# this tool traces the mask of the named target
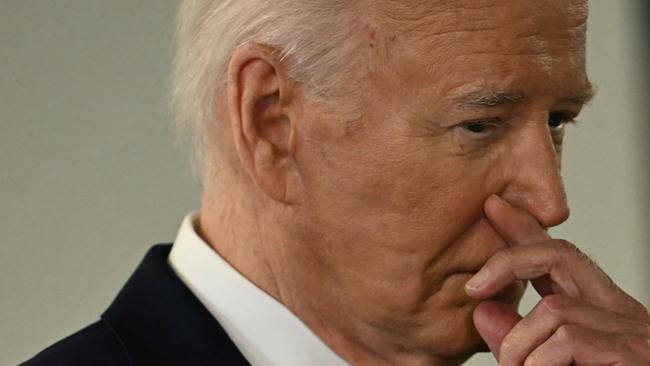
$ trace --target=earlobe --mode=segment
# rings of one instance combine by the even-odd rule
[[[228,103],[235,147],[244,169],[259,188],[274,200],[286,203],[290,202],[287,186],[287,177],[291,175],[292,163],[292,145],[293,128],[290,107],[293,102],[290,89],[291,85],[281,69],[283,65],[274,57],[276,53],[264,45],[248,44],[237,49],[234,53],[229,66],[228,76]]]

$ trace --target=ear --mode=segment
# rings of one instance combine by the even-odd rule
[[[295,130],[302,104],[295,96],[295,83],[288,78],[286,67],[278,57],[278,52],[270,47],[253,43],[248,43],[236,49],[229,63],[227,86],[229,116],[231,121],[234,143],[240,161],[245,171],[261,190],[274,200],[290,204],[295,200],[294,184],[297,173],[294,156],[295,150]]]

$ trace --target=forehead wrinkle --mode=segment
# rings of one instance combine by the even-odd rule
[[[574,93],[581,73],[564,74],[565,65],[574,65],[573,70],[583,64],[584,32],[584,17],[579,7],[570,6],[568,19],[564,19],[565,0],[552,0],[515,6],[523,3],[494,1],[491,9],[483,9],[487,2],[479,1],[467,3],[467,7],[457,5],[463,1],[380,0],[374,4],[373,20],[380,31],[385,31],[392,38],[386,54],[393,57],[382,65],[384,69],[408,70],[398,74],[403,80],[426,89],[428,85],[437,85],[441,79],[450,79],[449,72],[462,74],[459,79],[468,81],[466,72],[474,74],[480,79],[488,77],[480,72],[496,72],[508,78],[509,82],[499,78],[484,87],[491,89],[481,97],[463,101],[465,105],[483,106],[519,102],[523,99],[522,90],[529,99],[538,94],[538,90],[546,89],[549,96],[554,95],[559,101],[563,94],[566,100],[587,100],[588,93]],[[512,80],[520,71],[508,72],[512,68],[529,70],[524,74],[554,81],[553,85],[536,83],[535,87],[522,80]],[[404,94],[412,93],[405,82],[391,87],[404,89]],[[531,17],[532,8],[540,8],[543,16]],[[431,105],[430,97],[422,93],[423,105]],[[376,4],[395,5],[389,9],[383,8]],[[452,100],[440,94],[446,105]],[[564,15],[557,15],[556,11],[562,11]],[[544,4],[553,4],[548,9]]]
[[[446,1],[400,0],[380,0],[376,7],[376,14],[378,23],[388,26],[391,30],[403,35],[409,35],[416,39],[459,33],[499,31],[504,28],[510,28],[517,24],[521,24],[520,29],[529,29],[539,23],[537,17],[532,17],[527,7],[518,7],[508,6],[505,1],[487,0],[474,0],[470,2],[465,2],[457,0]]]
[[[427,0],[380,0],[375,2],[378,13],[387,19],[402,23],[415,22],[420,21],[424,18],[433,16],[437,17],[442,14],[454,14],[458,15],[459,12],[476,12],[480,14],[487,7],[495,7],[500,4],[498,0],[474,0],[461,5],[461,1],[455,0],[439,0],[435,1]]]
[[[375,25],[385,39],[381,55],[385,57],[387,62],[394,63],[393,56],[402,54],[413,60],[430,58],[431,63],[421,64],[424,74],[432,75],[439,65],[451,57],[484,54],[522,56],[537,56],[535,62],[548,76],[552,73],[553,63],[545,33],[540,27],[547,22],[537,17],[530,17],[531,6],[512,6],[507,2],[490,0],[465,2],[457,0],[450,1],[412,0],[380,0],[371,2],[367,0],[363,2],[372,8],[371,22]],[[542,6],[536,5],[531,8],[545,8]],[[552,16],[546,11],[547,18]]]
[[[523,41],[531,53],[540,53],[549,48],[544,39],[548,35],[544,29],[543,24],[558,23],[558,28],[576,28],[577,33],[585,21],[584,6],[578,6],[573,2],[565,0],[559,1],[549,0],[536,4],[521,5],[517,0],[514,5],[503,1],[484,1],[476,0],[467,3],[459,0],[449,1],[397,0],[380,0],[374,5],[377,24],[387,26],[386,30],[416,40],[426,40],[429,45],[418,45],[426,51],[431,51],[446,43],[450,43],[457,47],[463,39],[478,37],[492,40],[481,44],[491,44],[493,48],[516,46],[512,41]],[[554,15],[557,10],[567,15],[565,20],[569,23],[561,26],[564,22]],[[500,41],[504,35],[511,40],[504,43]],[[531,12],[545,12],[531,17]],[[572,34],[570,38],[580,38],[578,34]]]

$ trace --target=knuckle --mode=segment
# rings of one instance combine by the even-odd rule
[[[578,332],[575,326],[568,324],[562,324],[556,331],[557,341],[563,344],[575,344],[578,337]]]
[[[640,319],[642,319],[646,324],[646,325],[650,331],[650,313],[648,309],[643,306],[644,305],[639,304],[640,308],[639,312],[640,314]]]
[[[587,265],[592,266],[598,267],[592,259],[588,255],[583,252],[574,244],[566,240],[560,239],[554,239],[553,242],[553,247],[560,261],[563,262],[572,264],[577,263],[582,263]]]
[[[492,264],[498,267],[507,266],[511,263],[513,255],[513,254],[510,249],[506,249],[500,251],[493,255],[491,259]]]
[[[623,298],[627,300],[627,305],[628,313],[633,317],[639,321],[643,322],[650,329],[650,314],[647,308],[637,300],[632,297],[628,294],[624,292],[620,288],[616,287],[617,292],[619,292]]]
[[[508,335],[503,340],[499,348],[499,350],[500,358],[505,359],[510,359],[513,354],[515,350],[515,347],[517,343],[512,339],[512,336]]]
[[[645,337],[635,336],[627,336],[625,340],[625,344],[627,345],[628,349],[633,351],[634,353],[648,357],[650,357],[650,339]]]
[[[543,357],[540,353],[535,353],[530,355],[525,359],[523,366],[537,366],[546,365],[546,364],[542,358]]]
[[[563,258],[571,257],[572,258],[579,257],[577,258],[582,258],[584,255],[574,244],[566,240],[561,239],[553,240],[553,246],[557,253],[559,255]]]
[[[643,337],[650,339],[650,323],[644,322],[635,322],[634,325],[636,334],[638,334],[642,336]]]
[[[540,302],[544,310],[553,316],[557,317],[562,314],[572,305],[570,300],[566,297],[561,295],[556,294],[552,294],[544,297],[540,300]]]

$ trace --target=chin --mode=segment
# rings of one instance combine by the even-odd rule
[[[464,284],[474,273],[459,275],[455,281],[463,286],[455,285],[454,296],[447,296],[448,299],[444,309],[431,309],[431,313],[426,317],[431,319],[431,326],[420,330],[419,339],[420,347],[445,358],[454,359],[460,359],[467,358],[478,352],[485,352],[489,349],[474,326],[473,319],[473,312],[480,301],[469,298],[464,292]],[[525,282],[516,282],[495,296],[489,299],[507,304],[516,312],[525,288]]]

